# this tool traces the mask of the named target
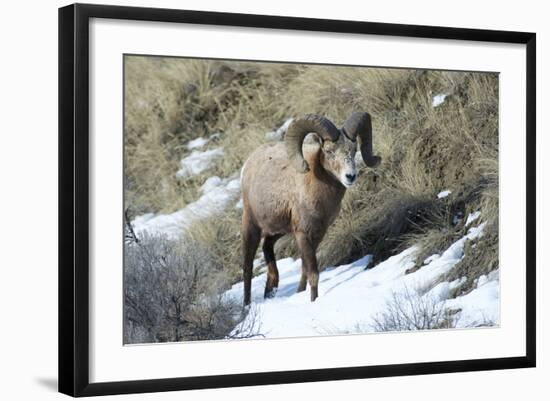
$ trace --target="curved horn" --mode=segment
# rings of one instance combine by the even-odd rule
[[[304,159],[302,151],[302,146],[304,139],[308,133],[313,132],[317,134],[324,140],[336,141],[340,134],[338,128],[329,120],[321,116],[310,114],[302,118],[293,120],[288,129],[285,135],[285,143],[288,156],[295,168],[302,173],[309,171],[308,163]]]
[[[363,112],[355,112],[346,120],[342,128],[342,132],[351,140],[355,141],[357,136],[359,136],[361,142],[360,147],[362,157],[366,165],[370,167],[375,167],[379,165],[381,160],[380,156],[374,156],[372,150],[372,123],[370,114]]]

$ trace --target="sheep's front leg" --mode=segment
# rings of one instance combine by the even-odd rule
[[[318,287],[319,275],[315,251],[315,248],[312,243],[304,233],[298,232],[295,237],[302,256],[302,278],[298,290],[299,292],[303,282],[303,286],[305,290],[304,269],[307,276],[307,280],[310,285],[311,301],[313,302],[318,296]]]
[[[297,291],[298,293],[303,291],[306,289],[307,281],[307,273],[306,268],[304,263],[302,263],[302,269],[301,276],[299,284]]]

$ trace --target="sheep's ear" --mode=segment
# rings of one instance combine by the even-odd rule
[[[313,133],[309,133],[304,140],[304,143],[310,144],[314,144],[315,143],[321,145],[323,144],[323,141],[321,137],[316,133],[312,132]]]
[[[306,115],[305,117],[293,120],[289,126],[285,136],[285,146],[289,160],[294,164],[298,171],[303,172],[307,167],[307,162],[304,160],[302,152],[302,145],[305,137],[308,133],[313,132],[317,133],[320,137],[332,140],[336,140],[340,134],[340,132],[331,121],[323,117],[316,115]]]
[[[308,163],[304,159],[298,160],[300,159],[295,159],[291,162],[293,163],[295,169],[300,173],[304,174],[310,171],[310,169]]]

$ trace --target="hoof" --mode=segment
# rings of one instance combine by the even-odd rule
[[[318,292],[316,288],[311,290],[311,302],[314,302],[318,297]]]
[[[277,287],[272,288],[274,289],[268,290],[266,289],[264,293],[264,298],[274,298],[276,295],[277,291]]]

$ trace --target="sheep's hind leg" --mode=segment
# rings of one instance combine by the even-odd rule
[[[274,252],[274,248],[275,242],[283,235],[276,235],[272,236],[267,236],[264,240],[263,246],[263,250],[264,258],[268,268],[267,278],[265,290],[264,294],[264,298],[270,298],[275,296],[276,292],[279,282],[279,273],[277,268],[275,256]]]
[[[243,244],[243,270],[244,292],[244,306],[249,305],[251,301],[251,287],[253,264],[254,257],[255,255],[261,239],[261,233],[259,228],[250,221],[246,212],[243,212],[242,238]]]

